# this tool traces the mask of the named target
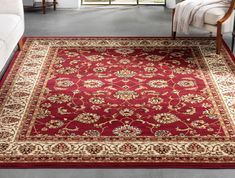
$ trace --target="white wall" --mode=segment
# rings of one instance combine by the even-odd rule
[[[80,4],[80,0],[57,0],[58,2],[58,8],[77,8],[80,6],[79,2]]]

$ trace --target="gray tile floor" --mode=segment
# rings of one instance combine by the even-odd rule
[[[105,6],[107,7],[99,6],[87,6],[77,10],[59,10],[55,12],[51,10],[47,14],[43,15],[38,12],[30,12],[26,13],[26,27],[25,36],[169,36],[171,33],[171,11],[163,6]],[[210,36],[208,32],[204,32],[193,28],[188,36]],[[225,41],[230,45],[231,41],[231,33],[224,36]],[[187,36],[187,35],[180,34],[180,36]]]
[[[235,178],[235,170],[222,170],[192,169],[40,169],[14,170],[11,169],[7,170],[0,170],[0,178]]]
[[[163,8],[165,7],[141,6],[126,6],[124,7],[88,7],[77,10],[59,10],[55,12],[49,10],[47,15],[40,14],[40,12],[30,12],[26,13],[26,27],[25,36],[170,36],[170,25],[171,15],[170,10]],[[0,169],[0,178],[49,178],[53,177],[60,178],[235,178],[235,169],[155,169],[24,169]],[[196,30],[192,30],[191,36],[208,36],[208,33]],[[231,42],[231,34],[225,36],[225,39],[228,44]]]
[[[55,11],[57,12],[50,11],[45,15],[41,15],[40,12],[36,13],[31,12],[26,14],[26,36],[39,36],[37,35],[46,36],[89,36],[168,36],[170,33],[170,11],[164,7],[148,6],[129,6],[121,7],[117,6],[107,7],[92,7],[84,7],[79,10],[71,10]]]

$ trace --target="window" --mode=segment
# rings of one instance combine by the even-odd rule
[[[165,0],[82,0],[82,4],[85,5],[140,5],[138,4],[143,5],[149,5],[147,4],[156,5],[165,5]]]

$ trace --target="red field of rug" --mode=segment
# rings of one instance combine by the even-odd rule
[[[136,167],[155,168],[159,167],[224,168],[235,167],[235,65],[232,57],[224,45],[221,55],[215,55],[214,39],[200,39],[196,38],[171,40],[167,38],[27,38],[24,46],[24,50],[16,56],[0,85],[0,167],[19,167],[23,168],[34,167],[51,167],[55,168],[64,167]]]

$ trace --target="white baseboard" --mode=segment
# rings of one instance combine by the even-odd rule
[[[65,8],[76,9],[80,7],[81,1],[82,0],[57,0],[58,4],[58,8]],[[41,2],[41,0],[23,0],[24,5],[30,6],[34,4],[33,3],[34,1],[39,2]],[[49,0],[47,1],[51,1],[53,0]]]

